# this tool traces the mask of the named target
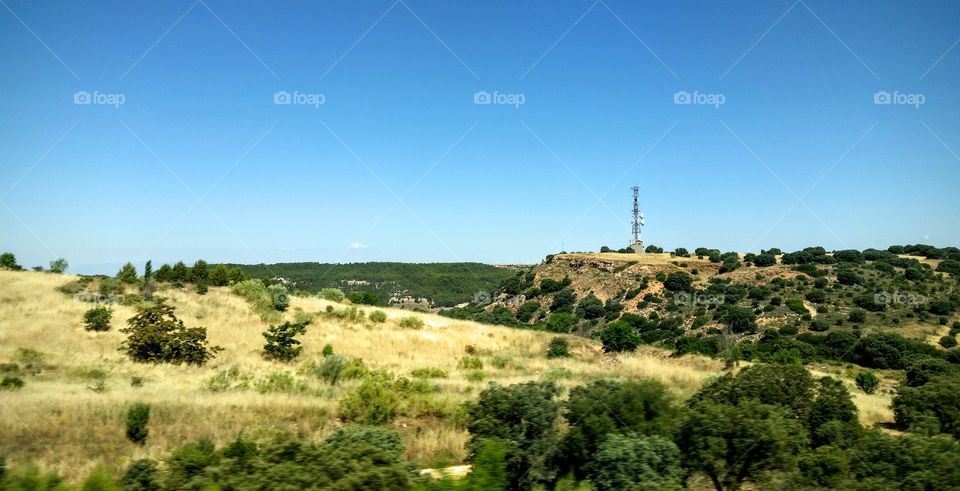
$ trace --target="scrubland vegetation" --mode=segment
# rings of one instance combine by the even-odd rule
[[[52,489],[56,483],[88,489],[685,489],[953,489],[960,485],[960,373],[953,340],[958,333],[957,250],[910,246],[882,251],[769,250],[745,255],[679,248],[671,254],[561,254],[528,271],[512,272],[481,300],[439,315],[360,305],[329,285],[313,294],[272,281],[249,280],[240,268],[178,263],[141,277],[130,264],[111,278],[20,271],[12,254],[0,261],[0,389],[0,489]]]

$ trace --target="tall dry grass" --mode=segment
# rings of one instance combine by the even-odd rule
[[[75,480],[99,463],[120,470],[135,458],[163,456],[185,442],[206,437],[222,445],[246,430],[265,427],[297,432],[308,438],[322,438],[342,424],[337,415],[338,400],[356,381],[331,387],[296,372],[309,362],[320,360],[323,347],[329,343],[339,355],[362,359],[366,366],[406,376],[416,368],[438,368],[447,372],[449,378],[431,379],[441,391],[424,396],[423,404],[451,408],[473,398],[491,381],[507,384],[550,378],[565,388],[604,377],[651,378],[662,381],[681,397],[689,396],[709,378],[721,374],[721,362],[698,356],[671,357],[668,352],[644,346],[633,354],[605,355],[595,341],[570,336],[574,357],[550,360],[544,356],[553,334],[500,327],[399,310],[382,309],[388,316],[386,323],[354,323],[321,315],[330,304],[339,310],[346,307],[316,298],[293,298],[284,320],[314,314],[315,319],[301,339],[305,351],[291,365],[267,361],[260,356],[266,325],[242,298],[223,288],[212,288],[203,296],[184,290],[162,289],[155,294],[167,297],[187,326],[207,326],[210,342],[225,349],[205,367],[136,364],[116,350],[125,336],[117,331],[134,312],[133,308],[116,305],[110,332],[88,333],[82,326],[82,314],[92,306],[56,291],[57,287],[75,281],[76,277],[40,273],[0,271],[0,362],[22,362],[24,348],[40,354],[43,369],[25,377],[26,385],[21,390],[0,392],[0,452],[10,464],[31,461]],[[467,434],[452,418],[435,417],[425,410],[420,414],[404,415],[393,423],[406,443],[407,457],[429,466],[437,460],[452,464],[462,462]],[[233,367],[255,381],[282,371],[309,383],[312,390],[301,393],[261,393],[254,389],[212,392],[204,386],[213,375]],[[124,433],[125,411],[136,401],[152,404],[149,438],[143,448],[126,441]],[[458,369],[458,362],[470,350],[484,361],[482,380],[467,380],[471,370]],[[857,397],[858,404],[872,408],[868,419],[886,419],[879,407],[887,402],[880,397]],[[400,319],[414,315],[425,322],[421,329],[399,328]],[[133,376],[144,380],[141,387],[131,386]],[[94,391],[101,379],[106,390]],[[375,308],[359,307],[367,313]]]

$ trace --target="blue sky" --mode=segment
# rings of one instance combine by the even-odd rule
[[[630,185],[640,185],[646,241],[668,248],[706,246],[738,251],[823,245],[829,249],[879,247],[897,243],[956,244],[960,237],[960,120],[960,4],[953,2],[617,2],[425,2],[420,0],[352,2],[42,2],[3,0],[0,6],[0,163],[0,249],[13,251],[26,267],[65,256],[75,272],[111,272],[126,260],[240,262],[401,260],[429,261],[535,262],[550,252],[626,246],[629,236]],[[278,91],[323,104],[274,104]],[[475,93],[498,95],[498,103],[475,104]],[[75,104],[78,91],[91,94],[92,104]]]

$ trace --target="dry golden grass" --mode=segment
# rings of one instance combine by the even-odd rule
[[[110,332],[88,333],[82,326],[82,314],[91,306],[55,290],[77,277],[37,273],[0,271],[0,362],[19,362],[21,348],[41,353],[44,370],[24,377],[27,385],[18,391],[0,391],[0,453],[12,464],[31,460],[72,480],[85,476],[98,462],[119,470],[138,457],[161,457],[185,442],[206,437],[221,445],[248,429],[277,428],[319,440],[342,424],[337,415],[338,400],[356,381],[329,387],[304,375],[314,389],[306,393],[261,393],[255,390],[212,392],[205,389],[205,380],[231,366],[256,379],[278,372],[296,373],[304,364],[320,359],[323,346],[330,343],[338,354],[361,359],[369,367],[407,376],[414,368],[443,368],[450,377],[430,380],[441,387],[426,403],[451,408],[471,399],[490,381],[507,384],[550,378],[566,389],[603,377],[650,378],[662,381],[680,397],[688,397],[708,379],[722,373],[722,363],[700,356],[671,357],[668,351],[644,346],[632,354],[606,355],[595,341],[569,336],[573,357],[547,360],[544,353],[553,334],[493,326],[400,310],[359,307],[367,312],[381,309],[389,315],[386,323],[353,323],[318,314],[302,339],[304,353],[290,365],[267,361],[261,357],[265,324],[244,300],[224,288],[213,288],[203,297],[190,291],[163,289],[156,294],[167,298],[187,326],[207,326],[210,342],[225,349],[205,367],[136,364],[116,350],[125,336],[118,331],[135,310],[116,305]],[[467,433],[452,420],[415,412],[398,417],[393,425],[405,440],[407,456],[430,468],[437,460],[452,465],[462,462]],[[147,444],[142,448],[127,441],[124,434],[125,411],[133,402],[148,402],[152,407]],[[890,420],[888,395],[865,396],[854,387],[848,374],[833,373],[844,377],[854,394],[865,424]],[[327,306],[344,307],[321,299],[294,297],[284,319],[325,311]],[[471,382],[457,365],[470,346],[484,362],[484,380]],[[425,321],[422,329],[399,328],[399,319],[413,315]],[[96,376],[102,376],[107,391],[95,392]],[[143,387],[131,387],[131,377],[143,377]],[[501,357],[502,369],[493,365],[494,356]]]
[[[342,424],[337,417],[337,400],[353,385],[350,381],[332,389],[317,381],[310,382],[318,389],[305,394],[262,393],[252,390],[213,393],[204,389],[204,382],[219,371],[235,366],[256,379],[275,372],[295,373],[304,363],[320,359],[323,346],[330,343],[338,354],[363,359],[367,366],[407,376],[413,368],[441,368],[450,375],[448,379],[432,379],[442,390],[427,397],[451,407],[473,398],[490,380],[505,384],[552,378],[565,388],[603,377],[655,378],[669,385],[680,397],[690,395],[709,377],[721,372],[720,363],[703,357],[671,358],[666,351],[646,347],[627,355],[605,355],[596,342],[570,336],[574,357],[549,361],[544,354],[553,334],[499,327],[392,309],[381,309],[389,315],[386,323],[353,323],[318,316],[303,338],[304,353],[290,365],[262,359],[264,323],[245,301],[224,288],[213,288],[203,297],[190,291],[165,289],[156,294],[167,298],[187,326],[206,326],[211,343],[226,348],[207,367],[135,364],[116,350],[125,336],[118,331],[135,310],[116,305],[110,332],[90,333],[82,325],[82,314],[92,306],[55,290],[77,277],[37,273],[0,271],[0,362],[19,362],[21,348],[40,352],[45,368],[39,373],[25,376],[25,388],[0,393],[0,451],[12,465],[29,460],[76,480],[100,462],[118,470],[137,457],[161,457],[180,444],[206,436],[221,444],[252,428],[273,427],[300,433],[309,438],[321,438]],[[462,462],[467,433],[452,422],[429,415],[400,416],[393,424],[406,441],[407,457],[428,465],[438,459],[454,464]],[[132,444],[124,436],[125,411],[135,401],[151,403],[150,435],[144,448]],[[457,364],[470,345],[485,363],[483,381],[469,381]],[[314,298],[293,298],[285,318],[324,311],[331,302]],[[425,321],[422,329],[399,328],[399,319],[413,315]],[[491,361],[497,355],[510,358],[503,368],[496,368]],[[94,392],[98,372],[108,390]],[[143,387],[131,387],[131,377],[143,377]]]

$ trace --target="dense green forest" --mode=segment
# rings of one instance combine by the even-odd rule
[[[476,293],[496,290],[498,285],[515,274],[512,270],[479,263],[415,263],[381,262],[334,264],[304,262],[300,263],[261,264],[255,265],[228,265],[240,268],[246,276],[253,278],[283,278],[288,281],[291,289],[302,290],[317,294],[322,288],[337,288],[347,292],[374,292],[381,304],[385,304],[394,295],[424,298],[439,306],[450,306],[474,300]]]

